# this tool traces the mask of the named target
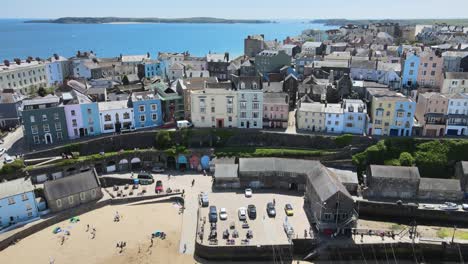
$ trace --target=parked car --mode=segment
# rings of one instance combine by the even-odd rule
[[[463,210],[468,211],[468,204],[462,204],[462,208]]]
[[[436,209],[435,205],[431,204],[424,204],[423,207],[425,209]]]
[[[143,171],[137,175],[138,180],[139,178],[139,183],[142,185],[149,185],[153,183],[154,183],[154,179],[152,175],[150,173]]]
[[[252,197],[252,192],[253,194],[252,189],[248,188],[249,189],[245,189],[245,197],[249,197],[248,198]]]
[[[158,166],[154,166],[152,169],[152,172],[155,173],[163,173],[164,171],[164,169]]]
[[[6,149],[4,148],[0,148],[0,156],[4,154],[6,151]]]
[[[210,206],[209,209],[209,222],[212,223],[216,223],[218,219],[217,214],[217,210],[216,206]]]
[[[243,221],[246,220],[247,216],[246,208],[244,207],[240,207],[238,210],[238,214],[239,220]]]
[[[294,215],[293,208],[291,204],[286,204],[284,209],[287,216],[292,216]]]
[[[226,208],[221,208],[219,212],[219,219],[222,220],[227,220],[227,212]]]
[[[5,155],[4,160],[5,163],[8,164],[13,162],[14,160],[11,156],[7,155]]]
[[[157,193],[163,192],[163,185],[161,180],[159,180],[156,182],[155,191]]]
[[[190,122],[186,120],[180,120],[182,121],[177,121],[177,129],[188,128],[194,127],[192,126],[194,125]]]
[[[451,211],[455,211],[459,209],[457,204],[452,202],[445,202],[444,204],[440,206],[441,211],[442,210]]]
[[[269,217],[275,217],[276,215],[275,205],[271,202],[267,203],[267,205],[266,210]]]
[[[256,219],[257,213],[256,214],[256,209],[255,205],[251,204],[249,205],[248,205],[247,209],[248,213],[248,217],[253,220],[254,219]]]
[[[209,206],[209,202],[208,195],[205,193],[201,193],[199,197],[200,199],[200,203],[202,207],[207,207]]]

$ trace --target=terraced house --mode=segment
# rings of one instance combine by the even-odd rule
[[[130,99],[130,104],[133,108],[135,129],[147,128],[151,127],[155,127],[163,125],[162,116],[161,102],[158,95],[156,95],[153,93],[148,91],[146,92],[139,92],[133,93]]]
[[[67,126],[64,108],[60,98],[54,95],[47,95],[47,96],[23,101],[23,109],[22,113],[23,121],[23,130],[25,141],[30,148],[40,145],[49,145],[63,143],[68,140]]]
[[[6,59],[3,64],[0,64],[0,89],[13,89],[18,92],[25,94],[31,93],[38,90],[38,88],[47,86],[47,79],[46,75],[45,64],[41,61],[35,60],[31,57],[25,60],[15,59],[13,63]]]

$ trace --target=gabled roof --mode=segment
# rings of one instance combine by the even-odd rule
[[[90,190],[97,188],[100,186],[98,182],[96,173],[93,169],[89,171],[83,172],[73,175],[52,181],[48,181],[44,183],[44,190],[46,197],[48,201],[52,201]]]
[[[445,79],[459,79],[468,80],[468,72],[446,72],[445,75]]]
[[[460,181],[457,179],[447,179],[427,178],[420,178],[419,190],[432,191],[448,191],[461,192],[461,188]]]
[[[411,179],[415,180],[420,179],[420,176],[419,171],[417,167],[387,166],[381,165],[370,165],[371,175],[372,173],[372,178],[388,178],[407,179]]]

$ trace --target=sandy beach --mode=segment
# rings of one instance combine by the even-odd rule
[[[117,263],[194,263],[193,256],[180,254],[178,252],[182,218],[176,205],[168,203],[144,203],[140,205],[129,205],[109,206],[78,216],[81,220],[77,223],[72,223],[68,220],[43,230],[22,240],[18,243],[0,252],[0,263],[13,263],[17,264],[36,263],[49,263],[52,258],[55,264],[78,263],[96,263],[100,264]],[[151,233],[156,231],[164,231],[167,235],[166,240],[154,239],[154,244],[151,248]],[[53,234],[54,227],[60,227],[70,232],[70,236],[66,236],[63,232],[57,234]],[[126,241],[126,246],[121,254],[116,246],[119,241]],[[113,221],[117,211],[122,219],[118,222]],[[94,240],[91,233],[93,227],[97,230]],[[86,233],[88,223],[91,229]],[[62,237],[66,237],[62,246]]]

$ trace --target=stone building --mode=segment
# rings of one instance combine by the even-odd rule
[[[255,56],[266,48],[266,46],[264,40],[264,36],[263,34],[261,35],[252,35],[246,36],[248,37],[244,39],[244,55],[251,57],[255,57]]]
[[[421,178],[419,187],[418,192],[418,198],[422,200],[447,201],[459,201],[463,199],[464,194],[461,189],[460,182],[458,179],[447,179],[425,178]]]
[[[220,81],[224,81],[228,80],[229,76],[228,70],[229,62],[229,53],[226,52],[225,54],[219,54],[211,53],[206,56],[207,64],[209,73],[211,77],[216,77]]]
[[[457,179],[459,179],[461,187],[461,190],[466,193],[468,193],[468,161],[460,161],[456,163],[455,168],[455,175]]]
[[[48,206],[52,212],[57,212],[72,208],[87,203],[98,200],[103,196],[97,175],[96,170],[90,170],[52,181],[48,181],[44,183],[44,192]]]
[[[367,188],[364,192],[364,197],[375,198],[407,199],[413,199],[417,198],[418,190],[420,183],[420,177],[418,167],[400,167],[392,166],[370,165],[367,170]]]
[[[265,50],[257,54],[255,58],[255,64],[258,71],[263,74],[279,72],[279,71],[283,66],[291,64],[291,57],[287,55],[284,50]]]
[[[3,89],[3,91],[0,91],[0,128],[5,130],[16,127],[20,125],[20,111],[22,106],[23,96],[19,93],[16,92],[12,89]]]

